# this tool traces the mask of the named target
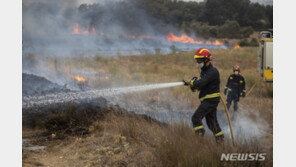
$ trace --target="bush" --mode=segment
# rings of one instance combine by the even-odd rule
[[[204,23],[192,22],[194,23],[190,23],[192,24],[190,25],[193,30],[194,30],[198,37],[199,36],[200,36],[207,39],[207,38],[212,37],[216,37],[217,35],[217,31],[216,34],[214,28],[211,28],[214,26],[209,26],[209,25]],[[213,32],[213,34],[210,33]]]
[[[247,39],[243,39],[238,42],[238,44],[242,47],[250,45],[249,44]]]
[[[252,46],[257,47],[258,45],[258,40],[256,38],[252,38],[250,42],[249,41],[250,46]]]
[[[232,21],[228,20],[221,26],[212,26],[206,23],[195,22],[195,21],[190,24],[190,28],[193,29],[197,36],[205,38],[236,38],[249,37],[254,31],[251,26],[247,27],[241,27],[237,21]]]
[[[244,35],[242,36],[246,38],[250,36],[254,31],[252,27],[250,26],[246,27],[243,27],[241,30],[241,34]]]
[[[258,42],[256,38],[252,38],[249,42],[247,39],[244,39],[240,40],[238,44],[243,47],[248,46],[253,47],[257,47],[258,46]]]
[[[233,38],[240,38],[242,37],[240,29],[241,29],[239,23],[237,21],[233,21],[227,20],[219,29],[219,37],[224,38],[224,37]]]

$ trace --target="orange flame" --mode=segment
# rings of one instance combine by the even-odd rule
[[[81,33],[83,34],[89,34],[89,28],[88,28]]]
[[[173,42],[189,43],[197,44],[201,44],[204,42],[200,41],[197,41],[183,33],[182,35],[178,37],[179,36],[176,36],[172,33],[170,32],[167,36],[168,37],[166,37],[168,41]]]
[[[86,79],[77,75],[75,75],[74,78],[76,80],[79,82],[85,82],[86,80]]]
[[[91,30],[90,34],[97,34],[94,27],[92,27],[92,32]]]
[[[74,23],[76,24],[74,25],[72,34],[80,34],[79,27],[78,23]]]
[[[217,46],[222,45],[224,44],[218,40],[215,40],[215,42],[211,44],[214,45],[219,45]]]
[[[181,36],[177,36],[170,32],[166,37],[168,41],[173,42],[187,43],[198,44],[212,45],[221,46],[225,44],[219,41],[220,40],[215,40],[214,42],[208,41],[202,42],[204,41],[198,41],[190,37],[183,33]]]
[[[91,32],[90,29],[90,27],[89,27],[83,31],[82,32],[79,28],[79,24],[77,23],[74,24],[72,35],[73,34],[87,34],[85,35],[90,34],[95,34],[93,35],[97,34],[94,27],[91,28]]]
[[[241,48],[241,46],[237,44],[233,47],[236,49]]]

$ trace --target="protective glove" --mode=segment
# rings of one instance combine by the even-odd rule
[[[241,97],[245,97],[246,95],[246,93],[245,92],[241,92],[240,95]]]
[[[197,77],[193,77],[189,82],[189,85],[192,92],[194,92],[198,89],[194,88],[194,81],[198,79]]]
[[[225,88],[224,91],[225,96],[227,93],[228,88]]]

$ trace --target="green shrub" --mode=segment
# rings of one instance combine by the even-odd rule
[[[250,46],[254,46],[257,47],[258,46],[258,42],[256,38],[252,38],[250,42],[249,41]]]
[[[244,39],[240,40],[238,44],[242,47],[247,46],[249,46],[249,43],[247,39]]]
[[[240,40],[238,44],[243,47],[247,46],[256,47],[258,46],[258,42],[256,38],[253,38],[249,41],[248,39],[244,39]]]
[[[252,27],[250,26],[246,27],[241,28],[241,33],[243,36],[243,37],[247,38],[252,34],[253,34],[254,31]]]
[[[220,27],[219,28],[219,37],[225,38],[223,37],[234,38],[239,38],[243,35],[240,34],[240,26],[238,22],[236,21],[232,21],[228,20]]]

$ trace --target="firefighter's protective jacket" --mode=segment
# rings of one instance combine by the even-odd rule
[[[219,95],[220,97],[220,76],[218,70],[211,64],[208,65],[210,66],[205,66],[203,67],[200,75],[200,79],[198,79],[194,80],[193,84],[193,88],[200,90],[200,92],[199,97],[200,101],[218,101],[220,100]]]
[[[239,96],[242,92],[246,92],[245,87],[245,80],[243,76],[239,75],[231,74],[228,79],[227,84],[225,88],[226,89],[228,89],[228,93],[233,94],[237,94]]]

